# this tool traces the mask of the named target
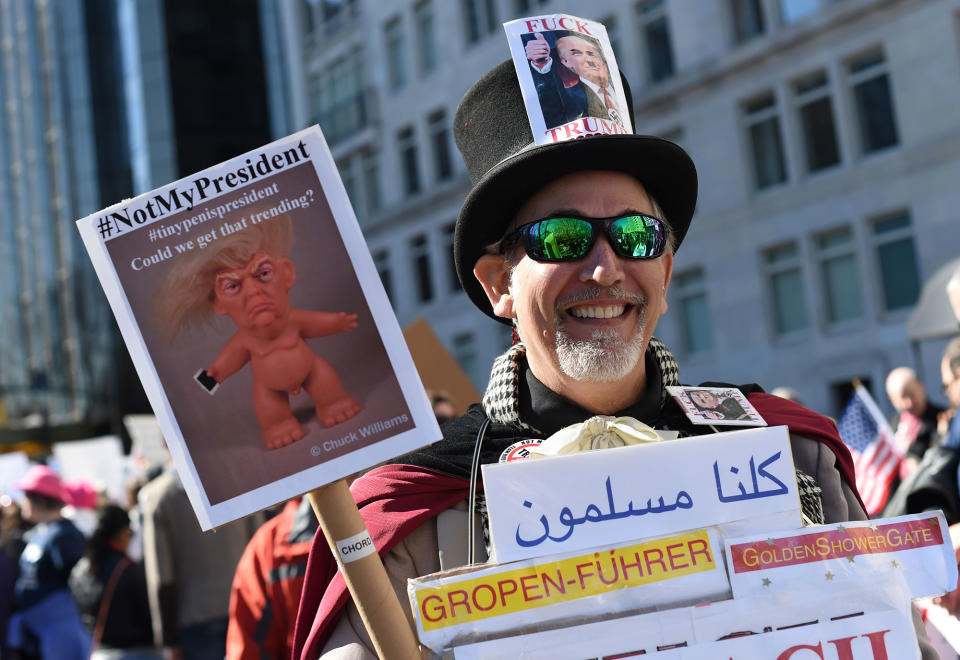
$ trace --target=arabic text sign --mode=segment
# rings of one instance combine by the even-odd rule
[[[524,626],[576,617],[611,614],[694,600],[700,601],[727,596],[729,592],[724,567],[717,562],[718,541],[715,533],[709,530],[697,530],[690,533],[625,545],[597,548],[584,554],[536,559],[451,574],[440,574],[410,581],[409,592],[421,641],[438,651],[458,639],[482,633],[516,630]]]
[[[780,530],[800,527],[799,504],[794,470],[786,426],[714,434],[659,443],[482,467],[490,521],[491,539],[496,560],[502,562],[649,537],[755,517],[785,513]]]
[[[822,583],[824,589],[839,585],[859,576],[902,574],[913,597],[941,594],[955,587],[957,580],[957,565],[943,513],[939,512],[807,528],[801,532],[771,534],[740,539],[730,539],[727,548],[731,580],[735,595],[748,595],[813,582]]]

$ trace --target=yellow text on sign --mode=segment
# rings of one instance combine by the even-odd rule
[[[533,565],[475,578],[416,590],[416,596],[423,629],[429,631],[510,613],[532,609],[713,570],[716,565],[706,529],[684,534],[546,563]]]

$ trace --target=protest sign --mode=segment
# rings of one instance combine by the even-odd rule
[[[601,546],[580,554],[555,555],[505,564],[456,570],[408,580],[408,590],[420,641],[437,652],[464,639],[569,620],[576,621],[693,602],[700,602],[729,597],[729,588],[717,536],[712,530],[697,530],[689,533],[612,546]]]
[[[338,543],[367,532],[343,478],[440,438],[439,430],[319,126],[310,128],[82,219],[77,224],[202,529],[206,530],[310,491],[310,498],[335,557],[344,562]],[[379,653],[389,641],[406,654],[416,643],[376,553],[360,557],[342,572]]]
[[[132,414],[123,416],[123,423],[131,439],[131,457],[141,465],[137,466],[144,471],[151,468],[163,466],[169,458],[169,453],[166,447],[161,430],[154,414]]]
[[[127,470],[127,461],[123,454],[122,442],[118,436],[104,436],[99,438],[53,443],[52,452],[57,462],[61,477],[65,480],[84,479],[89,480],[103,488],[108,498],[115,503],[125,504],[127,500],[126,482]]]
[[[711,525],[721,525],[749,519],[753,529],[792,529],[800,526],[800,506],[787,428],[782,426],[729,432],[557,457],[531,459],[482,466],[493,550],[497,562],[504,562],[673,533]]]
[[[594,135],[633,133],[633,129],[616,59],[605,27],[600,23],[563,14],[551,14],[514,20],[504,24],[508,41],[534,138],[536,144],[547,144]]]
[[[12,485],[21,479],[30,468],[30,462],[25,452],[10,452],[8,453],[0,454],[0,494],[8,494],[13,490]]]
[[[821,659],[840,660],[882,660],[919,658],[919,651],[911,618],[909,596],[902,581],[884,586],[862,581],[852,588],[838,593],[837,598],[825,599],[813,588],[772,596],[762,596],[716,602],[700,606],[678,608],[560,628],[543,630],[456,646],[453,653],[456,660],[522,660],[538,658],[592,658],[609,660],[639,656],[688,660],[753,660],[760,657],[781,660]]]
[[[887,580],[892,575],[903,575],[913,597],[939,595],[956,587],[958,574],[956,559],[942,511],[921,514],[811,527],[787,533],[770,533],[726,540],[727,565],[735,598],[816,583],[824,593],[853,580],[868,578]]]
[[[82,219],[77,224],[202,528],[209,529],[316,488],[438,439],[440,434],[322,134],[313,127]]]

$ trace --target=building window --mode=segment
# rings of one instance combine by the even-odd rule
[[[396,16],[387,22],[384,29],[385,37],[385,45],[389,83],[392,90],[402,89],[406,84],[406,68],[404,50],[403,28],[400,16]]]
[[[859,127],[861,149],[864,154],[871,153],[898,144],[898,136],[890,88],[888,68],[883,52],[879,50],[874,50],[851,60],[848,65],[850,86],[852,90]]]
[[[764,18],[761,0],[730,0],[734,43],[742,43],[762,34],[764,30]]]
[[[365,151],[361,157],[362,174],[367,213],[373,213],[381,209],[381,198],[378,161],[377,154],[371,151]]]
[[[432,300],[433,296],[433,290],[430,269],[430,260],[428,243],[426,235],[418,235],[410,240],[410,247],[413,264],[416,283],[417,300],[422,303]]]
[[[350,202],[354,209],[358,209],[358,204],[359,200],[357,179],[354,170],[354,161],[351,159],[337,164],[338,169],[345,189],[348,195]]]
[[[303,19],[304,31],[305,35],[311,35],[315,29],[316,25],[315,13],[317,1],[315,0],[301,0],[301,15]]]
[[[431,0],[422,0],[414,6],[414,17],[417,40],[418,65],[421,72],[425,74],[435,70],[437,63],[437,52],[435,22]]]
[[[672,281],[680,312],[684,346],[689,353],[697,353],[710,350],[713,346],[713,340],[710,319],[706,285],[702,268],[696,268],[684,272],[675,274]]]
[[[462,287],[457,271],[454,256],[454,247],[455,223],[451,222],[444,226],[443,231],[444,235],[443,239],[443,243],[447,258],[449,289],[453,292],[460,291]]]
[[[839,419],[854,393],[855,389],[855,382],[857,381],[876,399],[872,385],[872,380],[867,374],[851,374],[847,377],[837,381],[830,383],[829,387],[832,411],[831,409],[831,414],[835,419]]]
[[[831,323],[838,323],[862,317],[862,301],[857,262],[852,232],[849,227],[842,227],[813,237],[819,268],[827,320]]]
[[[664,139],[674,143],[682,147],[684,146],[685,138],[685,132],[682,126],[677,126],[655,133],[655,134]]]
[[[915,304],[919,296],[920,288],[919,270],[911,227],[911,220],[908,213],[903,212],[877,220],[872,223],[872,231],[883,294],[884,308],[889,311],[909,307]]]
[[[789,243],[766,250],[763,258],[770,295],[774,330],[777,335],[783,335],[803,330],[808,327],[807,308],[798,248],[796,243]]]
[[[386,293],[392,304],[393,300],[392,279],[392,273],[389,261],[389,254],[387,250],[378,250],[372,254],[374,263]]]
[[[795,22],[815,13],[821,8],[822,0],[780,0],[781,19],[784,24],[789,24]]]
[[[369,125],[372,119],[372,108],[364,87],[364,67],[362,53],[356,52],[334,60],[314,81],[314,104],[316,120],[320,125],[328,142],[332,144],[361,130]]]
[[[653,82],[660,81],[674,74],[674,65],[666,9],[664,0],[646,0],[638,5],[638,10],[642,36],[646,49],[648,75]]]
[[[537,7],[545,5],[550,1],[548,0],[514,0],[514,12],[516,16],[521,17],[526,15]]]
[[[803,134],[807,171],[814,172],[835,165],[839,162],[839,153],[828,80],[826,73],[821,71],[801,79],[794,84],[795,101]]]
[[[445,111],[441,109],[428,116],[428,124],[436,177],[439,181],[451,178],[453,170],[449,144],[449,131]]]
[[[417,194],[420,190],[420,180],[418,162],[417,147],[413,127],[406,127],[397,133],[398,150],[400,157],[402,174],[404,183],[404,190],[407,195]]]
[[[478,42],[482,37],[495,31],[498,27],[495,8],[494,0],[461,0],[462,12],[467,42],[471,44]]]
[[[331,34],[339,30],[345,25],[348,18],[356,16],[358,11],[357,0],[313,0],[313,4],[319,4],[321,12],[320,17],[326,33]]]
[[[752,156],[756,185],[757,189],[763,189],[786,181],[786,169],[776,100],[771,92],[748,102],[744,107],[744,115]]]
[[[476,382],[477,360],[477,355],[475,338],[473,334],[468,332],[458,334],[453,337],[453,356],[463,370],[472,381]]]

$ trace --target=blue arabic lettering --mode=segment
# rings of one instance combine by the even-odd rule
[[[755,457],[751,456],[749,463],[752,491],[748,493],[741,479],[737,484],[739,494],[724,495],[722,487],[718,462],[714,461],[714,474],[718,497],[720,501],[725,503],[750,500],[759,498],[770,497],[787,493],[788,489],[785,483],[765,469],[780,458],[782,452],[778,451],[759,464],[759,468],[755,464]],[[776,487],[761,490],[759,484],[759,476],[774,483]],[[739,469],[733,465],[729,471],[735,475],[739,474]]]
[[[538,538],[523,538],[518,524],[515,536],[517,544],[522,547],[535,547],[548,539],[555,542],[563,542],[570,537],[577,526],[586,523],[597,523],[642,515],[663,513],[679,509],[689,509],[693,507],[692,497],[684,490],[678,491],[674,503],[668,505],[662,496],[658,498],[658,505],[654,505],[652,499],[648,499],[645,508],[635,508],[631,499],[626,510],[618,511],[615,504],[612,489],[611,479],[608,475],[605,483],[609,511],[605,514],[598,505],[592,503],[587,505],[582,516],[576,518],[569,507],[563,507],[558,514],[559,523],[567,528],[565,532],[557,536],[551,535],[549,523],[546,514],[539,517],[543,532]],[[522,504],[527,508],[532,508],[532,503],[526,500]]]

